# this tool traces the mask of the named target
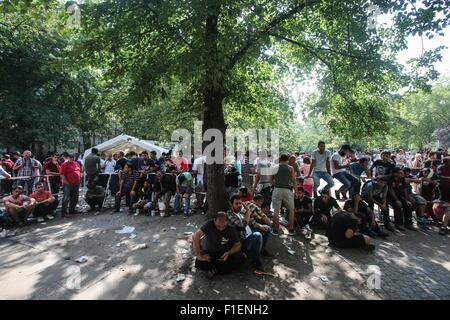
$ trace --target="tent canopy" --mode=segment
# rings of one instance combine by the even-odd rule
[[[162,153],[167,153],[169,150],[158,146],[151,142],[147,140],[141,140],[131,136],[122,134],[105,142],[104,142],[85,151],[84,156],[85,157],[91,153],[92,148],[97,148],[101,152],[106,152],[114,154],[122,150],[125,154],[131,151],[135,151],[136,153],[140,153],[143,151],[156,151],[157,155],[161,157]]]

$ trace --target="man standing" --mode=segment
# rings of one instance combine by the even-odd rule
[[[192,237],[193,250],[196,257],[195,266],[196,268],[207,271],[209,280],[217,274],[223,274],[228,273],[238,268],[245,260],[245,256],[241,251],[241,242],[235,228],[228,224],[228,215],[224,212],[218,212],[215,218],[206,222]],[[201,248],[201,240],[205,235],[205,246]]]
[[[39,163],[31,158],[32,154],[29,150],[23,152],[23,158],[19,158],[15,163],[13,169],[14,171],[18,170],[17,177],[31,177],[27,179],[23,179],[19,180],[18,184],[25,188],[26,193],[31,195],[33,188],[34,178],[30,178],[33,176],[36,169],[39,169]]]
[[[46,175],[50,175],[50,177],[46,177],[49,179],[50,183],[51,192],[58,200],[58,196],[60,187],[61,180],[60,179],[60,171],[59,156],[57,153],[53,153],[51,157],[44,163],[44,170],[45,168]]]
[[[313,152],[311,156],[312,161],[309,173],[305,178],[306,180],[312,176],[314,183],[314,190],[315,194],[316,194],[320,185],[320,181],[321,179],[325,180],[327,184],[323,189],[330,190],[334,185],[333,177],[331,176],[330,161],[331,154],[326,148],[325,142],[319,141],[318,145],[318,149]]]
[[[253,191],[260,194],[264,197],[264,201],[261,206],[262,210],[266,215],[269,214],[272,200],[272,190],[271,175],[269,171],[271,170],[270,163],[267,158],[267,153],[264,149],[260,154],[259,160],[256,165],[256,175],[253,186]]]
[[[95,178],[96,175],[100,172],[101,164],[101,159],[98,155],[98,149],[92,147],[91,154],[87,156],[84,160],[84,166],[86,177],[86,181]]]
[[[289,158],[287,154],[281,154],[279,158],[279,164],[273,167],[273,174],[271,177],[271,181],[274,186],[272,197],[274,211],[273,224],[273,233],[278,236],[279,232],[279,218],[282,204],[283,202],[288,211],[289,227],[289,235],[295,235],[294,223],[295,219],[295,210],[293,189],[296,184],[296,178],[294,168],[288,165]]]
[[[74,214],[76,206],[78,202],[80,181],[81,179],[81,169],[79,165],[75,160],[75,156],[72,154],[68,154],[68,160],[60,166],[60,171],[63,188],[62,211],[62,216],[66,218],[70,218],[70,215]],[[67,213],[67,207],[69,203],[69,213]]]

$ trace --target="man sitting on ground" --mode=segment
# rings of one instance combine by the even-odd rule
[[[3,199],[6,208],[6,212],[12,220],[20,226],[27,225],[27,220],[29,216],[33,211],[35,206],[36,200],[22,194],[23,192],[23,187],[19,185],[14,187],[12,191],[11,195]]]
[[[340,248],[359,248],[363,249],[367,251],[373,251],[376,247],[370,243],[370,237],[357,233],[357,220],[351,213],[344,211],[338,211],[330,220],[326,234],[328,238],[330,245]]]
[[[261,207],[264,202],[264,197],[258,193],[253,199],[253,201],[241,201],[247,205],[251,212],[250,218],[254,220],[255,222],[264,227],[258,228],[252,228],[252,232],[260,232],[263,237],[263,245],[262,249],[261,254],[268,257],[273,257],[266,249],[267,241],[271,234],[271,228],[272,222],[262,211]]]
[[[298,188],[295,194],[294,202],[295,206],[296,214],[296,220],[299,225],[301,232],[305,237],[309,239],[311,235],[311,230],[309,225],[311,222],[313,214],[312,203],[312,199],[307,196],[305,190],[302,188]]]
[[[354,215],[358,222],[358,228],[361,233],[369,236],[374,237],[378,236],[382,238],[386,238],[389,234],[382,231],[376,221],[373,211],[369,207],[364,201],[359,201],[358,209],[355,213],[355,205],[353,200],[347,200],[344,205],[344,210]]]
[[[44,222],[44,217],[50,220],[54,220],[54,213],[58,205],[59,201],[57,201],[50,191],[44,190],[44,186],[42,182],[35,183],[35,192],[30,195],[30,198],[35,199],[36,201],[34,212],[34,217],[36,217],[38,223]]]
[[[260,257],[263,250],[263,244],[264,242],[262,232],[252,230],[258,229],[267,232],[271,229],[267,226],[261,225],[251,218],[251,209],[245,204],[243,205],[239,196],[236,194],[230,198],[231,208],[228,212],[228,218],[230,225],[234,226],[237,230],[242,243],[242,250],[249,255],[254,268],[260,271],[264,271]]]
[[[388,189],[387,182],[387,178],[378,178],[380,179],[368,181],[363,187],[361,195],[362,199],[368,204],[370,209],[374,212],[374,205],[377,204],[381,211],[380,213],[380,217],[383,221],[385,229],[394,232],[395,230],[390,221],[389,212],[389,208],[387,202]]]
[[[137,214],[139,214],[141,211],[146,214],[152,209],[152,200],[153,190],[151,181],[147,178],[144,182],[143,186],[138,190],[137,196],[138,200],[132,207],[138,210]]]
[[[90,206],[90,211],[95,211],[97,215],[101,210],[103,205],[103,204],[105,196],[105,188],[95,183],[95,177],[94,179],[90,178],[87,183],[87,190],[85,195],[85,199],[86,203]]]
[[[217,274],[226,274],[236,269],[243,264],[245,260],[245,256],[241,251],[242,245],[236,229],[228,224],[228,215],[224,212],[218,212],[215,218],[208,221],[196,232],[193,234],[192,239],[193,250],[196,257],[195,263],[195,267],[201,270],[206,270],[210,279]],[[201,248],[201,240],[204,236],[204,246]]]
[[[331,197],[328,189],[322,189],[320,192],[320,196],[314,200],[314,212],[313,223],[314,227],[322,228],[326,228],[327,225],[332,215],[332,209],[341,210],[341,209],[335,198]]]
[[[404,227],[413,231],[417,231],[417,228],[413,226],[412,217],[412,209],[413,205],[407,191],[408,185],[404,175],[404,171],[400,168],[394,167],[393,171],[393,176],[389,179],[388,186],[389,190],[388,197],[388,203],[393,207],[394,211],[395,224],[395,228],[400,231],[404,231],[403,224]]]

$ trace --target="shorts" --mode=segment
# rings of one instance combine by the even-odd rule
[[[274,188],[273,192],[272,197],[273,206],[274,210],[280,210],[283,203],[287,209],[290,210],[294,210],[295,206],[294,205],[294,194],[292,190],[291,189],[283,188]]]

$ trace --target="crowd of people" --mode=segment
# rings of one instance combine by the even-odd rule
[[[229,200],[229,210],[216,213],[214,219],[207,221],[192,237],[197,268],[207,271],[209,277],[236,269],[248,256],[256,273],[264,271],[262,256],[273,256],[266,248],[269,238],[285,232],[294,237],[297,231],[309,241],[316,231],[323,228],[331,246],[343,248],[359,248],[369,251],[376,249],[370,239],[375,237],[386,238],[392,232],[410,230],[427,229],[433,223],[439,226],[439,234],[447,235],[450,216],[450,158],[446,150],[411,152],[382,150],[372,153],[355,152],[347,143],[334,152],[328,151],[322,140],[312,153],[298,152],[280,155],[274,160],[269,153],[262,151],[254,161],[247,153],[240,158],[224,150],[225,197]],[[61,205],[60,215],[66,219],[77,213],[80,185],[85,185],[84,200],[95,215],[101,211],[108,195],[114,197],[114,212],[124,211],[127,215],[138,214],[169,216],[173,214],[182,214],[187,218],[195,211],[206,212],[208,204],[205,196],[207,191],[205,156],[197,154],[191,159],[185,158],[180,150],[175,157],[168,153],[158,157],[156,152],[101,153],[93,147],[92,153],[81,160],[74,154],[52,154],[41,162],[33,158],[30,151],[3,156],[0,160],[1,187],[6,196],[0,200],[5,208],[1,215],[2,228],[26,225],[31,215],[39,222],[54,218],[57,208]],[[335,180],[341,184],[335,188]],[[121,207],[125,197],[125,209]],[[393,220],[389,211],[393,210]]]

